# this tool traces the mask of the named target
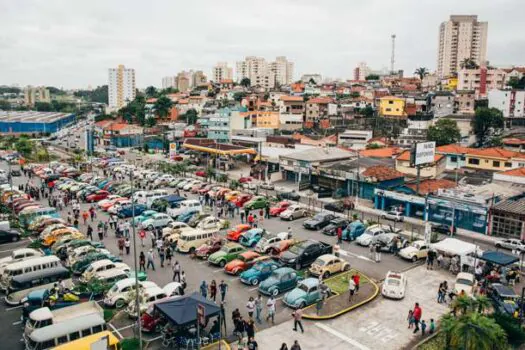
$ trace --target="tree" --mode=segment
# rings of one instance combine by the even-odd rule
[[[33,148],[32,142],[29,140],[27,136],[23,137],[24,136],[20,136],[20,138],[16,141],[15,145],[15,149],[26,158],[30,156],[32,152]]]
[[[420,80],[423,80],[424,77],[429,74],[428,69],[425,67],[420,67],[416,69],[414,73],[415,75],[419,76]]]
[[[205,171],[206,180],[210,182],[211,182],[212,179],[215,178],[216,174],[215,169],[211,167],[207,167]]]
[[[247,94],[244,92],[236,92],[235,94],[234,92],[233,98],[235,101],[240,102],[241,102],[243,98],[245,98]]]
[[[47,102],[35,102],[35,103],[34,107],[36,111],[44,112],[48,112],[53,111],[54,108],[53,107],[51,103]]]
[[[350,97],[353,98],[359,98],[360,96],[360,92],[356,91],[354,91],[350,93]]]
[[[312,78],[310,78],[308,84],[313,85],[317,85],[316,81]]]
[[[155,97],[157,94],[157,89],[153,86],[148,86],[145,90],[146,96],[152,98],[150,97]]]
[[[6,111],[11,110],[11,105],[9,101],[5,100],[1,99],[3,100],[0,100],[0,110],[2,110]]]
[[[446,337],[446,349],[455,349],[499,350],[507,349],[508,345],[506,340],[507,336],[502,328],[491,318],[480,314],[476,312],[469,312],[458,317],[447,314],[441,318],[441,327]]]
[[[369,80],[378,80],[380,79],[379,75],[375,74],[370,74],[364,78],[368,81]]]
[[[160,96],[154,104],[154,109],[156,113],[159,117],[164,119],[165,118],[169,115],[170,111],[174,104],[172,100],[169,98],[165,96]]]
[[[460,63],[460,67],[463,69],[478,69],[479,67],[479,65],[471,58],[466,58]]]
[[[362,115],[367,118],[374,116],[374,110],[371,106],[367,106],[365,107],[360,109],[359,112]]]
[[[472,122],[473,130],[477,138],[479,145],[483,146],[485,143],[490,133],[498,130],[503,128],[504,124],[504,119],[503,114],[499,109],[493,108],[482,107],[477,109],[476,109],[474,118]]]
[[[507,85],[513,89],[525,89],[525,76],[523,76],[519,79],[518,77],[511,77],[508,82]]]
[[[461,139],[461,134],[456,122],[454,120],[446,118],[440,118],[436,123],[428,128],[427,135],[427,139],[430,141],[435,141],[437,146],[447,145],[459,142]]]
[[[198,114],[196,110],[194,109],[189,109],[187,112],[181,115],[180,114],[180,119],[185,120],[188,125],[193,125],[197,122],[198,116]]]
[[[241,80],[240,85],[246,88],[247,88],[251,86],[251,82],[250,79],[245,77]]]
[[[169,87],[162,90],[161,90],[159,94],[162,95],[170,94],[174,94],[179,92],[179,90],[173,87]]]
[[[145,125],[146,127],[150,127],[150,128],[155,126],[156,124],[156,119],[152,117],[150,117],[145,119]]]
[[[49,87],[45,87],[49,90],[50,94],[57,95],[66,95],[66,91],[63,90],[52,86],[47,86]]]

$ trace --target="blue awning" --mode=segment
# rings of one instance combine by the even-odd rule
[[[480,258],[480,259],[491,263],[496,265],[505,266],[510,265],[514,263],[519,261],[519,258],[513,255],[512,255],[497,251],[485,251]]]

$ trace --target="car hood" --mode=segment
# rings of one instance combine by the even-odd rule
[[[250,279],[256,277],[257,277],[261,274],[260,273],[259,271],[252,268],[249,269],[241,273],[240,278],[243,279]]]
[[[306,292],[299,288],[294,288],[293,290],[287,293],[284,297],[284,301],[287,303],[292,305],[298,300],[305,297],[306,296]]]
[[[415,253],[417,253],[417,248],[410,246],[407,247],[400,250],[399,254],[408,255]]]
[[[209,260],[216,260],[225,256],[226,256],[226,253],[222,251],[219,251],[214,253],[209,256]]]
[[[372,239],[372,236],[368,234],[363,234],[361,235],[357,238],[356,239],[357,242],[364,242],[368,241]]]
[[[304,225],[313,226],[318,224],[322,221],[311,219],[310,220],[306,220],[304,223]]]
[[[266,279],[260,283],[260,288],[264,290],[266,290],[273,286],[278,284],[280,282],[277,278],[270,276],[270,277]]]
[[[329,231],[333,230],[337,228],[337,225],[331,224],[327,225],[323,230],[324,231]]]

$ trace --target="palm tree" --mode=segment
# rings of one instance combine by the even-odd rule
[[[156,113],[159,117],[163,119],[167,117],[169,115],[170,111],[173,106],[173,101],[169,98],[165,96],[160,96],[154,104],[154,109]]]
[[[507,336],[503,329],[496,323],[494,319],[484,316],[474,312],[456,318],[449,314],[442,317],[441,322],[441,326],[446,338],[446,349],[455,349],[498,350],[508,349],[507,340]]]
[[[420,67],[415,70],[414,74],[419,76],[420,80],[423,80],[424,77],[429,74],[428,69],[425,67]]]
[[[467,314],[468,311],[472,311],[476,308],[474,304],[473,299],[467,296],[458,296],[452,303],[451,307],[454,309],[459,310],[457,309],[461,310],[462,314]]]
[[[475,300],[475,304],[477,305],[477,312],[481,314],[482,314],[487,310],[491,308],[492,308],[492,303],[490,299],[487,296],[483,295],[478,295]]]
[[[479,65],[471,58],[466,58],[460,63],[460,67],[464,69],[475,69],[479,68]]]

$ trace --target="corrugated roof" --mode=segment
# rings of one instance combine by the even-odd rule
[[[352,152],[342,150],[338,148],[316,148],[310,150],[297,152],[295,153],[289,154],[284,157],[296,160],[313,162],[318,161],[330,161],[350,159],[354,156]]]
[[[362,176],[367,177],[372,177],[377,179],[377,181],[385,181],[394,179],[404,177],[404,174],[398,171],[393,168],[380,165],[372,166],[367,168],[362,174]]]
[[[510,199],[503,201],[500,202],[494,205],[494,210],[504,211],[516,214],[523,216],[525,215],[525,198],[520,198],[518,199]]]

